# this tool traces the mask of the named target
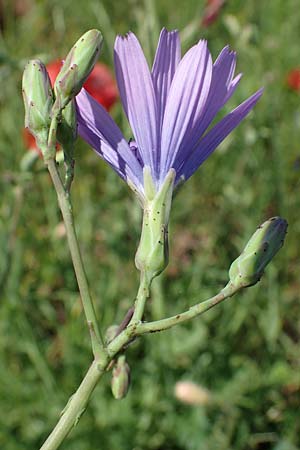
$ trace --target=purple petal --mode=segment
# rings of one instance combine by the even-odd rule
[[[263,92],[262,88],[232,111],[213,127],[200,141],[187,161],[186,161],[181,170],[177,171],[177,177],[176,181],[177,183],[182,175],[186,181],[191,175],[192,175],[205,160],[227,136],[246,116],[250,112],[261,96]]]
[[[131,150],[120,130],[111,117],[101,105],[83,89],[76,98],[77,109],[78,131],[81,137],[88,142],[101,157],[112,166],[119,176],[127,181],[130,180],[136,186],[139,191],[143,192],[143,171],[141,165]]]
[[[238,86],[240,81],[242,77],[242,73],[240,73],[231,81],[228,87],[227,93],[224,100],[224,104],[229,100],[235,91]]]
[[[151,167],[153,176],[156,177],[155,169],[158,150],[158,136],[157,109],[155,95],[152,81],[150,71],[140,45],[137,39],[133,33],[129,33],[124,37],[118,36],[115,43],[115,49],[114,54],[116,74],[119,89],[122,102],[136,140],[138,148],[142,157],[144,164]]]
[[[236,53],[229,51],[229,47],[227,45],[221,52],[213,66],[211,83],[208,97],[207,98],[205,106],[202,110],[202,112],[191,125],[189,130],[182,142],[176,158],[173,163],[173,167],[177,171],[194,147],[208,127],[218,112],[226,102],[233,94],[238,84],[240,76],[236,77],[232,82],[236,64]]]
[[[219,110],[220,110],[233,94],[241,78],[241,73],[233,80],[236,64],[236,52],[230,51],[227,45],[220,53],[213,66],[213,77],[210,95],[207,104],[213,103],[212,107],[209,107],[204,121],[205,123],[205,129],[207,128]]]
[[[179,34],[176,30],[168,32],[164,27],[161,32],[156,52],[152,69],[152,78],[157,104],[158,121],[160,129],[161,129],[164,113],[167,98],[170,86],[174,76],[175,71],[180,61],[181,55]]]
[[[178,151],[185,139],[189,134],[190,127],[195,123],[201,114],[206,102],[210,87],[212,72],[212,63],[210,54],[205,41],[200,41],[197,45],[191,48],[185,55],[179,64],[174,76],[166,103],[161,142],[161,155],[160,180],[162,181],[170,168],[172,167]]]

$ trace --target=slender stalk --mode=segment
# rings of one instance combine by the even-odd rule
[[[151,304],[151,313],[153,320],[159,320],[160,318],[165,316],[165,310],[163,286],[163,276],[158,276],[154,281],[151,287],[151,291],[153,300]]]
[[[55,188],[57,193],[59,204],[65,224],[68,242],[75,272],[81,297],[84,310],[89,329],[93,331],[91,335],[94,354],[103,352],[103,341],[99,330],[93,302],[90,293],[86,275],[79,247],[73,219],[72,208],[69,195],[65,190],[61,180],[55,160],[52,159],[47,161],[47,166]]]
[[[130,324],[137,323],[141,321],[143,316],[144,311],[146,302],[149,297],[150,293],[151,279],[145,271],[142,271],[140,277],[140,283],[139,288],[134,306],[134,311]]]
[[[242,287],[235,287],[233,284],[229,283],[223,290],[213,297],[207,300],[197,304],[193,306],[188,310],[184,312],[168,318],[156,321],[137,324],[135,331],[135,335],[143,335],[141,334],[156,332],[168,329],[180,323],[182,323],[194,318],[202,314],[216,305],[228,298],[234,295]]]
[[[54,429],[40,449],[41,450],[55,450],[58,448],[74,426],[76,426],[85,410],[90,397],[99,380],[102,376],[107,365],[107,359],[101,364],[95,360],[92,363],[87,373],[75,394],[70,398],[68,403],[63,412],[59,421]]]

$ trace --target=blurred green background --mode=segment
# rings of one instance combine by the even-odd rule
[[[132,371],[132,386],[126,399],[117,402],[111,395],[109,373],[95,391],[88,410],[61,448],[68,450],[149,450],[153,449],[176,450],[294,450],[300,447],[300,340],[299,263],[300,201],[299,188],[300,166],[300,94],[286,85],[288,71],[300,65],[300,0],[227,0],[213,24],[203,27],[204,0],[147,0],[143,1],[55,0],[1,0],[0,82],[0,168],[0,448],[7,450],[37,449],[49,433],[71,393],[77,388],[92,358],[87,331],[54,191],[41,161],[33,175],[20,172],[20,162],[26,150],[22,137],[23,113],[20,85],[24,64],[29,58],[40,57],[45,63],[64,55],[82,33],[95,27],[103,31],[104,44],[101,60],[112,67],[112,53],[115,34],[132,30],[137,34],[151,62],[161,26],[180,29],[184,52],[201,37],[207,38],[214,58],[227,42],[238,52],[238,71],[245,74],[225,113],[260,87],[265,85],[265,94],[254,111],[205,163],[174,200],[170,230],[171,262],[166,272],[155,284],[146,316],[156,318],[176,313],[214,294],[226,283],[228,268],[258,224],[273,215],[282,215],[290,223],[286,243],[258,285],[245,291],[190,323],[170,331],[145,337],[132,345],[127,354]],[[78,235],[96,307],[104,328],[120,321],[134,300],[138,279],[133,260],[139,237],[141,211],[128,187],[80,140],[76,149],[76,175],[72,190]],[[187,405],[174,397],[175,382],[189,380],[208,390],[210,398],[201,405]],[[130,132],[118,104],[111,113],[129,138]]]

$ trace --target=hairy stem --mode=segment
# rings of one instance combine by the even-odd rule
[[[92,327],[93,333],[91,333],[93,350],[95,354],[103,353],[103,341],[99,330],[93,302],[90,293],[86,275],[82,260],[74,224],[72,209],[69,194],[65,191],[55,160],[52,159],[47,161],[48,169],[57,193],[59,204],[65,224],[68,242],[75,272],[81,297],[86,319],[90,330]]]

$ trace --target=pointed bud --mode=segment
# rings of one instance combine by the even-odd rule
[[[97,30],[93,29],[88,31],[77,41],[68,54],[54,84],[54,88],[56,99],[54,110],[55,113],[61,111],[67,104],[71,100],[79,93],[83,85],[93,68],[98,58],[101,49],[102,41],[102,34]]]
[[[158,193],[156,192],[149,168],[145,166],[144,171],[144,184],[146,199],[144,205],[144,213],[143,218],[142,233],[138,249],[136,254],[135,261],[136,266],[140,271],[148,273],[151,279],[156,276],[164,270],[168,263],[168,225],[174,185],[175,176],[176,174],[174,168],[169,171]]]
[[[241,254],[231,265],[229,271],[229,275],[231,283],[236,286],[246,287],[256,284],[260,279],[264,272],[264,270],[267,265],[283,245],[288,226],[287,221],[279,217],[273,217],[260,225],[249,241]]]
[[[112,392],[115,399],[120,399],[124,398],[127,394],[129,388],[130,382],[130,369],[127,363],[124,355],[118,357],[118,359],[113,371],[111,383]]]
[[[22,82],[22,89],[25,108],[25,127],[29,129],[31,133],[35,138],[39,147],[40,147],[43,152],[47,143],[48,136],[51,120],[51,110],[53,103],[53,94],[49,77],[46,69],[43,63],[38,60],[30,60],[25,67]]]

